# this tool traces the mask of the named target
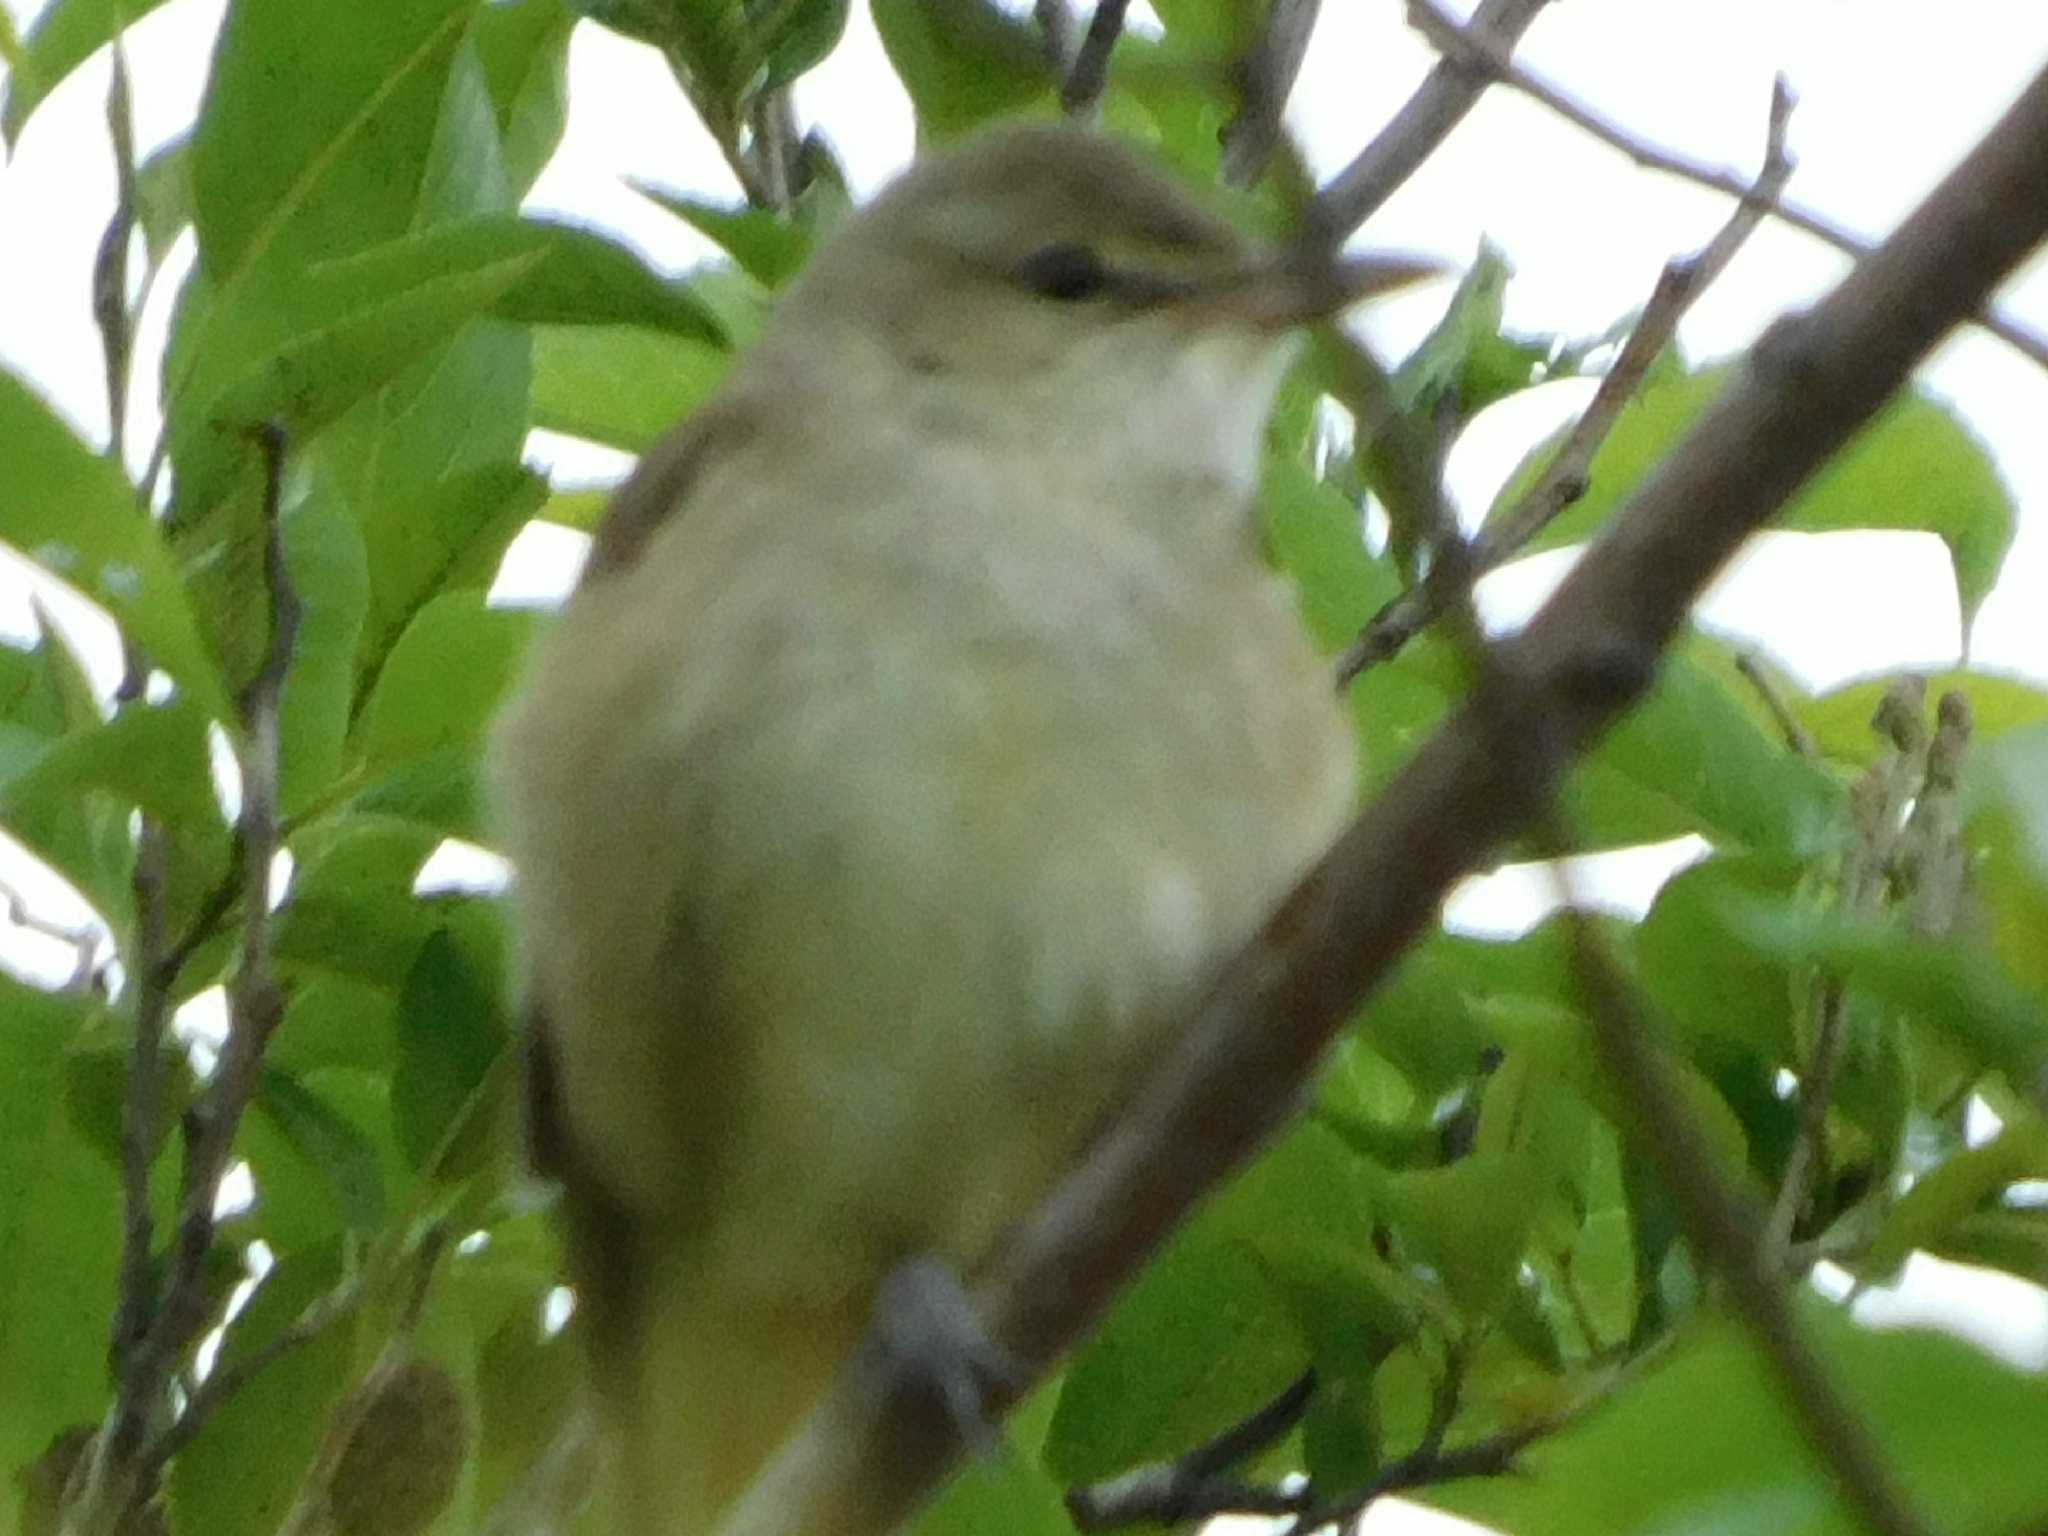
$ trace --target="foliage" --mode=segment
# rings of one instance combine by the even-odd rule
[[[844,0],[390,0],[231,0],[196,126],[142,166],[134,210],[153,266],[183,227],[198,235],[163,368],[165,509],[17,379],[0,375],[0,538],[107,611],[131,649],[134,687],[102,700],[58,632],[0,654],[0,825],[89,899],[113,932],[119,969],[70,992],[0,983],[0,1463],[26,1490],[20,1529],[39,1529],[118,1385],[106,1348],[121,1289],[127,1060],[148,1012],[244,980],[243,936],[266,923],[282,1015],[231,1144],[256,1197],[216,1228],[199,1272],[214,1380],[247,1379],[219,1404],[195,1388],[160,1507],[177,1536],[257,1536],[329,1498],[380,1382],[431,1382],[436,1448],[414,1524],[443,1534],[478,1530],[568,1423],[574,1356],[543,1319],[558,1278],[552,1235],[510,1166],[514,1023],[501,910],[490,894],[420,888],[421,867],[449,839],[488,839],[478,793],[483,735],[535,622],[485,598],[510,540],[535,516],[588,527],[592,498],[551,491],[520,459],[528,430],[548,426],[637,451],[701,401],[845,204],[822,151],[770,166],[754,126],[840,36]],[[970,1470],[925,1518],[928,1530],[1058,1531],[1062,1488],[1188,1452],[1314,1370],[1319,1384],[1298,1427],[1245,1470],[1301,1469],[1335,1498],[1413,1452],[1528,1431],[1525,1474],[1418,1493],[1516,1531],[1849,1528],[1762,1377],[1754,1348],[1703,1290],[1662,1188],[1629,1151],[1630,1111],[1597,1069],[1560,922],[1507,941],[1434,934],[1358,1014],[1293,1133],[1203,1209],[1013,1430],[1009,1452]],[[1788,1176],[1819,1031],[1847,1031],[1808,1197],[1794,1203],[1788,1274],[1828,1256],[1871,1285],[1926,1251],[2048,1284],[2048,1219],[2023,1186],[2048,1176],[2048,695],[2014,678],[1945,673],[1874,731],[1882,679],[1812,698],[1780,678],[1775,699],[1817,745],[1798,753],[1722,641],[1686,636],[1647,705],[1576,770],[1566,807],[1583,850],[1698,834],[1713,852],[1664,888],[1644,921],[1602,925],[1668,1033],[1668,1057],[1730,1175],[1768,1198]],[[658,195],[730,258],[675,282],[604,239],[517,212],[563,128],[565,48],[579,16],[658,46],[756,199],[741,209]],[[1955,1533],[2013,1530],[2048,1511],[2048,1385],[1934,1335],[1874,1336],[1810,1299],[1814,1337],[1905,1480]],[[1966,614],[1989,590],[2012,539],[2014,510],[1985,454],[1944,406],[1904,399],[1796,503],[1794,527],[1924,529],[1945,547]],[[1403,589],[1403,566],[1359,535],[1368,465],[1313,440],[1317,374],[1301,374],[1272,430],[1263,496],[1269,545],[1332,652]],[[1059,83],[1031,26],[989,0],[874,0],[878,27],[928,138],[1053,105]],[[1207,168],[1262,6],[1161,0],[1165,41],[1130,39],[1103,111],[1180,168]],[[1506,267],[1489,253],[1392,385],[1398,406],[1433,431],[1586,360],[1589,346],[1501,330]],[[261,765],[248,703],[277,623],[273,536],[300,613],[278,704],[277,827],[293,873],[275,913],[246,910],[239,788],[214,772],[219,746]],[[1588,492],[1544,539],[1581,540],[1620,506],[1727,376],[1669,359],[1594,462]],[[1366,781],[1384,783],[1467,686],[1451,642],[1429,634],[1352,686]],[[1,124],[11,141],[53,87],[155,0],[56,0],[17,41]],[[162,1277],[180,1208],[181,1111],[221,1091],[174,1047],[143,1169]],[[1933,711],[1951,697],[1974,713],[1974,735],[1942,734]],[[265,432],[288,444],[279,503],[266,483]],[[1973,1102],[2000,1118],[1988,1142],[1965,1142]],[[1216,66],[1166,83],[1158,59]]]

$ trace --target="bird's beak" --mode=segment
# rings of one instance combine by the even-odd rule
[[[1332,317],[1354,303],[1449,273],[1445,263],[1428,258],[1393,254],[1343,255],[1318,244],[1305,243],[1287,248],[1239,272],[1214,292],[1217,312],[1262,330],[1280,331]]]

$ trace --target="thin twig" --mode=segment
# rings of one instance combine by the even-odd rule
[[[1123,31],[1129,0],[1097,0],[1096,6],[1062,90],[1062,106],[1070,116],[1087,116],[1095,111],[1106,87],[1110,58]]]
[[[1707,245],[1694,254],[1667,262],[1636,323],[1590,401],[1536,482],[1513,507],[1474,540],[1441,547],[1427,576],[1382,608],[1338,659],[1340,686],[1397,654],[1453,602],[1464,598],[1480,578],[1516,556],[1585,494],[1592,462],[1645,381],[1654,362],[1672,342],[1680,320],[1700,293],[1719,277],[1761,220],[1762,203],[1745,199]],[[1793,100],[1782,76],[1774,84],[1768,115],[1765,151],[1754,187],[1767,196],[1783,186],[1794,165],[1785,145]]]
[[[1877,245],[1814,211],[1776,196],[1760,197],[1755,186],[1729,168],[1701,161],[1645,140],[1514,62],[1510,47],[1484,33],[1475,22],[1464,26],[1428,0],[1410,0],[1410,18],[1448,57],[1453,53],[1497,82],[1517,90],[1646,169],[1675,177],[1747,202],[1758,202],[1769,216],[1860,260]],[[1988,300],[1968,319],[2043,367],[2048,367],[2048,338],[1999,313]]]
[[[1299,1513],[1287,1529],[1286,1536],[1299,1536],[1326,1527],[1344,1530],[1375,1501],[1391,1494],[1468,1478],[1498,1476],[1512,1471],[1519,1456],[1531,1445],[1557,1431],[1567,1422],[1561,1415],[1538,1419],[1449,1450],[1423,1448],[1387,1464],[1364,1486],[1326,1504],[1312,1506]]]
[[[1571,842],[1554,814],[1546,820],[1540,838],[1567,914],[1573,969],[1588,1001],[1597,1055],[1622,1090],[1634,1122],[1627,1128],[1639,1151],[1659,1170],[1694,1254],[1726,1283],[1737,1314],[1760,1348],[1780,1385],[1806,1440],[1832,1474],[1837,1489],[1878,1536],[1926,1536],[1928,1528],[1901,1491],[1864,1425],[1835,1387],[1826,1368],[1797,1327],[1777,1262],[1762,1243],[1763,1215],[1752,1199],[1724,1178],[1708,1142],[1656,1040],[1656,1032],[1628,977],[1580,902],[1563,857]]]
[[[1342,244],[1440,146],[1492,82],[1485,74],[1464,61],[1442,58],[1406,103],[1352,162],[1323,188],[1310,212],[1309,229],[1330,245]],[[1472,30],[1509,54],[1547,0],[1482,0],[1469,24]]]
[[[309,1306],[297,1319],[244,1358],[218,1365],[191,1393],[181,1413],[148,1448],[145,1481],[160,1473],[173,1457],[190,1444],[216,1411],[274,1364],[316,1338],[355,1309],[365,1292],[360,1274],[347,1279]]]
[[[1489,859],[1549,804],[1565,764],[1648,691],[1659,657],[1714,574],[1897,392],[1915,365],[2048,235],[2048,72],[2041,73],[1883,247],[1809,311],[1771,327],[1736,378],[1635,492],[1532,622],[1499,646],[1512,687],[1459,705],[1220,975],[1181,1033],[1079,1164],[972,1277],[974,1302],[990,1336],[1017,1367],[988,1394],[991,1412],[1008,1408],[1088,1328],[1197,1201],[1262,1147],[1291,1111],[1335,1032],[1436,918],[1451,884]],[[883,1338],[849,1364],[719,1527],[722,1536],[867,1536],[896,1528],[963,1451],[962,1429],[899,1367]],[[1556,750],[1535,762],[1520,743],[1541,734]]]
[[[1225,1513],[1291,1514],[1303,1507],[1304,1494],[1263,1488],[1226,1477],[1231,1467],[1282,1439],[1301,1421],[1313,1398],[1317,1375],[1310,1369],[1257,1410],[1216,1437],[1173,1460],[1135,1468],[1116,1477],[1070,1489],[1064,1502],[1077,1528],[1085,1532],[1110,1530],[1137,1523],[1175,1524]]]
[[[271,969],[268,885],[279,838],[277,803],[280,698],[299,628],[300,601],[286,570],[281,508],[287,442],[282,428],[271,424],[259,434],[265,465],[265,570],[270,600],[270,636],[262,662],[242,695],[241,810],[236,829],[241,856],[242,948],[237,973],[228,991],[229,1032],[207,1093],[185,1113],[178,1220],[165,1271],[146,1329],[129,1347],[108,1431],[100,1439],[81,1529],[92,1532],[114,1529],[127,1509],[152,1492],[141,1476],[150,1462],[145,1450],[174,1366],[208,1319],[204,1264],[215,1234],[214,1207],[238,1126],[259,1080],[263,1054],[283,1010],[283,995]],[[156,960],[139,988],[166,997],[176,971]],[[141,670],[131,656],[131,682]]]
[[[1320,0],[1273,0],[1260,36],[1240,67],[1239,108],[1223,131],[1222,179],[1228,184],[1246,186],[1256,182],[1278,144],[1282,130],[1283,113],[1303,63],[1320,8]]]
[[[71,949],[75,956],[72,972],[60,989],[68,993],[84,990],[93,980],[100,939],[99,930],[91,924],[73,927],[38,914],[22,894],[5,880],[0,880],[0,905],[4,905],[9,925],[61,944]]]
[[[1754,652],[1744,650],[1737,653],[1734,663],[1738,672],[1753,688],[1785,738],[1788,748],[1798,756],[1813,761],[1819,758],[1818,744],[1806,726],[1794,713]]]
[[[162,1112],[163,1047],[170,1013],[168,989],[163,985],[160,958],[165,942],[165,887],[168,876],[166,838],[155,817],[143,816],[131,880],[135,912],[133,1033],[130,1049],[121,1136],[123,1205],[123,1240],[119,1293],[111,1343],[117,1374],[126,1384],[133,1370],[135,1349],[147,1334],[157,1309],[151,1267],[155,1233],[150,1194],[150,1172],[158,1145]],[[134,1390],[155,1389],[153,1384],[134,1382]]]

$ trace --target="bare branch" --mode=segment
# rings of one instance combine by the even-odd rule
[[[1501,684],[1457,708],[1219,978],[1179,1041],[1083,1161],[974,1279],[976,1303],[993,1339],[1020,1368],[990,1403],[1001,1410],[1093,1323],[1198,1198],[1252,1155],[1287,1117],[1334,1032],[1436,916],[1448,888],[1544,811],[1569,760],[1647,691],[1660,654],[1719,567],[1904,383],[1914,365],[2048,234],[2048,73],[2043,73],[1894,235],[1809,314],[1779,321],[1751,353],[1746,368],[1641,487],[1533,621],[1496,649]],[[961,1452],[959,1427],[887,1361],[885,1340],[853,1361],[720,1528],[724,1536],[847,1536],[893,1529]]]
[[[1077,1528],[1085,1532],[1102,1531],[1142,1522],[1174,1524],[1224,1513],[1286,1514],[1305,1508],[1306,1495],[1259,1488],[1224,1475],[1239,1462],[1278,1442],[1300,1422],[1313,1398],[1317,1378],[1311,1369],[1241,1422],[1177,1459],[1134,1469],[1116,1477],[1070,1490],[1065,1502]]]
[[[164,888],[168,873],[164,831],[154,817],[143,816],[131,882],[135,907],[133,1019],[121,1137],[123,1206],[123,1241],[119,1293],[111,1342],[117,1372],[127,1390],[139,1392],[162,1385],[130,1380],[142,1363],[134,1357],[157,1311],[151,1268],[155,1232],[150,1197],[150,1173],[162,1127],[163,1048],[170,1010],[160,957],[166,943]]]
[[[1320,8],[1320,0],[1273,0],[1262,34],[1241,65],[1239,110],[1223,131],[1222,178],[1235,186],[1255,183],[1279,143],[1284,110],[1303,63]]]
[[[1475,1477],[1498,1476],[1513,1470],[1517,1458],[1530,1445],[1561,1428],[1566,1421],[1562,1416],[1542,1418],[1449,1450],[1427,1446],[1385,1465],[1365,1487],[1324,1505],[1312,1506],[1297,1515],[1286,1536],[1299,1536],[1324,1527],[1344,1528],[1378,1499],[1401,1491]]]
[[[1106,85],[1110,58],[1123,31],[1130,0],[1098,0],[1062,90],[1062,104],[1068,115],[1085,116],[1095,112]]]
[[[1647,378],[1651,366],[1674,339],[1679,322],[1696,298],[1721,274],[1761,219],[1761,203],[1745,200],[1705,248],[1666,264],[1637,322],[1588,404],[1539,478],[1515,506],[1451,559],[1439,558],[1425,578],[1379,611],[1338,659],[1339,684],[1347,683],[1369,668],[1396,655],[1455,600],[1463,601],[1480,578],[1519,554],[1586,491],[1592,461]],[[1785,143],[1793,99],[1781,77],[1774,85],[1762,164],[1755,184],[1760,193],[1774,195],[1794,168]]]
[[[1405,182],[1450,134],[1492,82],[1488,75],[1461,59],[1444,58],[1412,96],[1355,159],[1323,188],[1310,212],[1309,229],[1331,245],[1341,244]],[[1510,53],[1547,0],[1482,0],[1469,24],[1472,31]]]
[[[144,1482],[152,1481],[177,1453],[187,1447],[216,1411],[274,1364],[323,1334],[328,1328],[350,1314],[362,1298],[363,1287],[360,1275],[351,1277],[308,1307],[296,1320],[250,1354],[238,1360],[218,1366],[193,1392],[180,1415],[149,1447]]]
[[[1870,254],[1877,245],[1814,211],[1773,194],[1767,197],[1735,172],[1650,143],[1512,61],[1511,48],[1485,35],[1475,23],[1463,27],[1429,0],[1410,0],[1410,17],[1448,57],[1453,54],[1484,70],[1493,81],[1512,87],[1644,167],[1759,205],[1771,216],[1857,259]],[[1992,309],[1988,297],[1968,319],[2044,367],[2048,367],[2048,338]]]
[[[173,1369],[207,1320],[204,1262],[215,1235],[214,1208],[237,1128],[257,1086],[264,1052],[283,1010],[283,995],[271,971],[268,886],[279,837],[277,802],[280,698],[302,611],[286,568],[281,509],[286,443],[283,429],[272,424],[259,434],[265,467],[264,516],[271,631],[263,661],[242,695],[242,805],[237,827],[243,909],[241,959],[228,995],[229,1031],[211,1084],[186,1116],[178,1221],[165,1272],[144,1330],[129,1341],[108,1432],[100,1436],[79,1529],[91,1533],[114,1530],[129,1507],[150,1496],[148,1446]],[[138,1003],[164,1007],[177,972],[164,955],[160,927],[144,947],[143,973],[138,979]],[[131,1073],[130,1108],[145,1100]],[[152,864],[146,840],[137,879]],[[144,1045],[139,1020],[137,1059],[156,1047]],[[142,674],[137,660],[130,658],[130,683]],[[131,1210],[128,1239],[138,1236]],[[132,1157],[124,1142],[124,1175]]]

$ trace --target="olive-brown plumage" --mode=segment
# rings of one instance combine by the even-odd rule
[[[1326,844],[1351,804],[1354,751],[1327,672],[1259,552],[1249,505],[1288,324],[1419,271],[1398,263],[1331,278],[1257,250],[1127,150],[1073,129],[1000,133],[914,169],[823,248],[716,398],[649,454],[614,503],[582,585],[542,644],[496,741],[505,842],[516,863],[538,1037],[541,1140],[565,1182],[571,1255],[637,1534],[696,1536],[734,1499],[857,1342],[880,1277],[918,1253],[968,1269],[1038,1199],[1183,1015],[1193,994]]]

